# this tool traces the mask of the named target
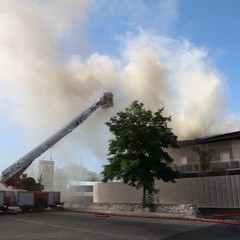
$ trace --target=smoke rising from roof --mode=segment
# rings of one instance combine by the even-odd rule
[[[104,111],[99,111],[67,139],[67,144],[60,143],[61,155],[64,158],[78,148],[87,149],[100,159],[106,160],[107,142],[109,135],[103,123],[117,112],[130,105],[131,101],[138,100],[144,103],[146,107],[155,110],[164,107],[166,115],[172,115],[172,127],[175,133],[182,139],[197,137],[231,130],[234,125],[234,118],[226,115],[225,111],[227,106],[224,97],[225,82],[210,60],[206,49],[193,45],[186,39],[172,39],[156,35],[140,28],[136,34],[127,34],[121,37],[121,43],[118,47],[119,51],[119,57],[114,57],[96,52],[86,57],[81,52],[77,54],[63,48],[65,39],[70,38],[71,29],[77,28],[81,32],[84,27],[84,22],[91,5],[90,1],[76,1],[71,2],[57,1],[30,1],[0,1],[0,85],[1,89],[0,104],[1,120],[13,122],[24,129],[29,142],[37,144],[100,98],[104,91],[112,91],[114,95],[114,108]],[[84,49],[84,45],[78,48]]]

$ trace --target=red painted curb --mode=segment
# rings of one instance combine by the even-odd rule
[[[110,217],[110,215],[109,214],[101,213],[96,213],[95,216],[98,217]]]
[[[240,211],[238,210],[236,211],[227,211],[214,213],[213,216],[240,216]]]
[[[123,214],[111,213],[97,212],[85,211],[73,210],[67,209],[66,211],[78,213],[83,213],[92,214],[96,216],[97,217],[109,217],[113,216],[120,217],[139,218],[158,219],[162,219],[177,220],[196,221],[214,223],[218,224],[235,225],[240,226],[240,222],[239,221],[229,220],[208,219],[198,217],[194,218],[175,217],[159,216],[152,216],[134,215]]]

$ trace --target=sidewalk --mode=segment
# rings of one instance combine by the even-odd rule
[[[89,206],[83,206],[75,204],[68,204],[64,207],[65,211],[71,212],[88,213],[93,214],[97,217],[106,217],[117,216],[122,217],[143,218],[162,219],[185,220],[198,221],[211,222],[221,224],[225,224],[240,225],[240,212],[236,209],[233,211],[229,211],[229,209],[199,209],[200,211],[197,215],[189,212],[178,212],[174,213],[160,212],[150,212],[145,209],[133,211],[114,210],[110,210],[105,208],[104,209],[100,209],[91,205]]]

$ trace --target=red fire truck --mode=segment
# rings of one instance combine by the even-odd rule
[[[53,208],[57,207],[61,204],[60,199],[60,192],[50,191],[43,191],[44,187],[41,183],[41,176],[37,182],[36,182],[34,178],[27,176],[24,172],[31,164],[34,160],[45,152],[82,123],[94,112],[100,107],[104,108],[108,108],[113,106],[113,96],[111,92],[106,92],[100,100],[91,106],[79,115],[58,131],[35,148],[6,169],[1,173],[1,178],[0,182],[6,187],[11,187],[15,190],[8,191],[4,190],[0,190],[0,211],[7,211],[16,212],[10,207],[19,207],[23,211],[28,211],[32,210],[40,212],[44,210],[49,207]]]

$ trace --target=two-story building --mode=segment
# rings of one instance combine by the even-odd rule
[[[178,170],[182,173],[196,173],[198,168],[197,168],[199,161],[199,157],[197,152],[192,149],[193,145],[206,146],[214,150],[211,161],[209,165],[208,171],[221,170],[219,169],[225,170],[229,174],[233,174],[240,173],[240,131],[236,131],[238,132],[234,132],[205,137],[189,140],[179,141],[180,149],[169,149],[168,151],[173,158]]]
[[[189,140],[179,142],[180,148],[176,149],[166,149],[176,162],[172,166],[178,169],[181,173],[180,179],[176,179],[176,184],[160,181],[155,181],[155,187],[161,191],[156,196],[160,204],[193,204],[199,207],[218,208],[240,208],[240,190],[239,186],[240,180],[240,131],[236,132],[229,133]],[[142,198],[142,189],[137,189],[121,182],[111,182],[107,183],[94,183],[93,188],[93,203],[140,203]],[[192,150],[192,146],[196,145],[203,147],[207,147],[214,150],[208,169],[203,174],[198,171],[197,167],[199,163],[199,158],[198,153]]]

